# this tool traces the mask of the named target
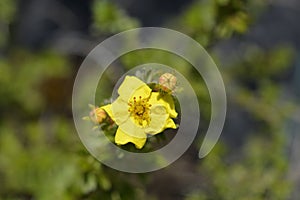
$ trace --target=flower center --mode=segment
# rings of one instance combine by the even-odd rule
[[[136,123],[141,126],[144,127],[148,125],[150,121],[150,110],[151,104],[149,104],[148,99],[142,99],[142,98],[140,95],[138,100],[135,96],[133,100],[128,103],[129,107],[128,111],[133,118]]]

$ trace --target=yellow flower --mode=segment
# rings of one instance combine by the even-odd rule
[[[172,96],[168,95],[160,96],[159,92],[153,92],[144,82],[133,76],[126,76],[124,81],[120,86],[118,90],[119,97],[111,104],[100,107],[105,110],[115,123],[119,126],[115,136],[115,143],[119,145],[123,145],[130,142],[135,144],[136,148],[141,149],[144,145],[147,138],[147,134],[154,135],[159,133],[168,128],[176,129],[177,127],[171,118],[177,117],[177,113],[175,110],[174,102]]]

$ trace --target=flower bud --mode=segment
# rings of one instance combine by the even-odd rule
[[[98,107],[94,109],[90,112],[90,117],[93,122],[101,124],[99,123],[101,123],[106,119],[107,115],[105,111],[101,108],[98,108]]]
[[[166,74],[161,75],[159,79],[159,84],[171,90],[174,90],[176,86],[177,80],[177,79],[174,75],[169,73],[164,73]]]

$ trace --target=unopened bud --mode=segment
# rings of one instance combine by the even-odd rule
[[[163,86],[164,87],[169,88],[167,89],[174,90],[175,88],[177,83],[177,79],[174,75],[169,73],[164,73],[166,74],[161,75],[159,79],[159,84]]]
[[[105,111],[101,108],[97,108],[93,109],[90,113],[90,117],[93,122],[97,123],[101,123],[106,119],[107,115]]]

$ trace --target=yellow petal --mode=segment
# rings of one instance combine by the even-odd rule
[[[105,110],[105,111],[114,122],[115,120],[115,118],[112,111],[112,107],[111,109],[112,105],[111,104],[107,104],[107,105],[100,107],[101,108],[104,110]]]
[[[135,100],[134,99],[135,96],[138,100],[140,96],[143,99],[148,99],[151,94],[151,90],[152,91],[147,85],[144,85],[140,87],[135,90],[132,94],[129,100],[131,101]]]
[[[117,125],[119,125],[125,122],[128,118],[130,114],[128,110],[128,103],[124,101],[124,100],[119,97],[111,104],[111,109],[114,117],[114,121],[115,121]]]
[[[151,107],[150,112],[151,113],[150,116],[152,113],[152,117],[154,115],[168,115],[167,111],[165,106],[160,104],[155,104]]]
[[[151,96],[149,100],[149,103],[153,105],[157,104],[165,106],[166,109],[170,116],[170,117],[175,118],[176,118],[178,114],[175,109],[175,106],[174,101],[171,95],[159,95],[161,94],[157,92],[153,92],[152,91]]]
[[[175,106],[173,98],[171,95],[164,95],[162,99],[164,101],[168,103],[167,109],[169,113],[171,118],[176,118],[178,114],[175,109]]]
[[[126,101],[128,102],[135,92],[138,92],[140,96],[148,96],[144,98],[146,98],[150,96],[151,90],[144,82],[137,78],[133,76],[126,76],[124,80],[120,86],[118,90],[118,92],[121,98]],[[140,91],[137,91],[138,90]],[[142,94],[144,95],[141,95]]]
[[[131,117],[129,118],[123,123],[119,126],[119,130],[120,129],[128,135],[129,135],[136,138],[144,138],[145,136],[145,132],[143,128],[134,123],[133,119]]]
[[[124,132],[119,128],[118,129],[115,136],[115,143],[119,145],[123,145],[129,143],[129,142],[133,143],[136,147],[136,148],[141,149],[144,145],[146,141],[146,136],[145,134],[143,138],[137,138],[127,134]]]
[[[150,115],[150,121],[149,125],[145,130],[147,134],[149,134],[153,135],[157,134],[161,132],[165,129],[166,123],[166,122],[169,117],[168,112],[167,114],[166,109],[164,106],[160,105],[155,105],[151,108]]]
[[[166,121],[165,127],[163,128],[169,128],[176,129],[177,127],[173,120],[170,118],[169,117]]]

